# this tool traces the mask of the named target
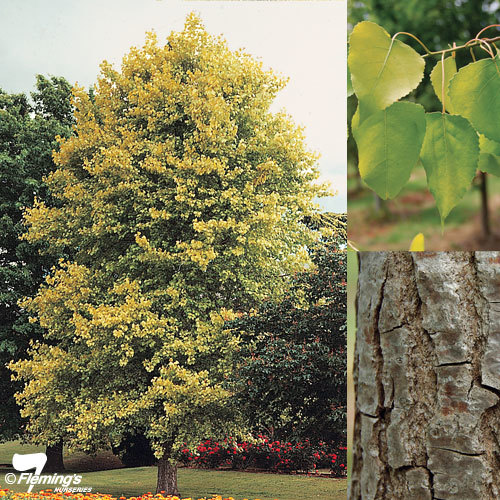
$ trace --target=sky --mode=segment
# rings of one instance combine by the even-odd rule
[[[346,185],[346,2],[342,0],[324,1],[192,1],[170,0],[0,0],[0,88],[8,92],[28,92],[33,90],[36,74],[63,76],[72,84],[77,83],[86,87],[96,82],[101,61],[106,60],[119,69],[122,58],[132,46],[143,46],[146,31],[156,30],[159,41],[165,41],[170,31],[180,31],[188,14],[194,11],[200,16],[207,30],[214,35],[223,35],[231,49],[241,49],[262,61],[263,65],[289,78],[288,86],[278,95],[272,110],[286,110],[297,124],[304,127],[308,147],[322,155],[318,163],[322,179],[330,181],[337,195],[318,201],[324,210],[345,213],[347,204]]]

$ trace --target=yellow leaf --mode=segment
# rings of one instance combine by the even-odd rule
[[[409,251],[415,251],[413,252],[420,251],[424,251],[425,249],[425,245],[424,236],[422,233],[418,233],[413,239],[411,243]]]

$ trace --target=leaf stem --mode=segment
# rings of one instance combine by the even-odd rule
[[[440,55],[446,53],[452,52],[480,45],[484,42],[489,43],[493,43],[500,40],[500,36],[492,38],[479,39],[475,38],[470,40],[464,44],[460,46],[453,47],[453,48],[436,51],[429,52],[423,55],[424,58],[430,55]]]
[[[445,55],[444,52],[441,57],[441,62],[442,66],[441,71],[442,69],[442,77],[441,88],[442,94],[441,92],[442,108],[442,114],[445,114],[445,84],[444,86],[445,78],[445,69],[444,65]]]
[[[352,249],[357,252],[359,252],[359,250],[351,240],[347,240],[347,245]]]
[[[493,24],[484,28],[477,34],[475,38],[478,39],[481,34],[485,31],[493,27],[500,27],[500,24]]]
[[[420,39],[414,35],[410,33],[406,32],[397,32],[392,38],[393,42],[395,40],[397,36],[402,35],[406,35],[411,37],[419,43],[424,49],[428,55],[432,54],[432,53]]]
[[[481,39],[480,40],[480,48],[484,50],[489,54],[491,58],[495,58],[494,57],[493,51],[489,43]],[[486,44],[486,48],[485,46]]]

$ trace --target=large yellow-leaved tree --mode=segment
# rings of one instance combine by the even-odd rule
[[[228,319],[258,306],[259,300],[277,295],[288,276],[308,263],[306,248],[317,236],[300,221],[318,210],[313,199],[327,192],[317,181],[316,156],[307,150],[302,133],[284,113],[271,113],[269,107],[285,82],[246,54],[229,50],[224,40],[208,35],[197,16],[190,15],[182,32],[170,34],[167,45],[160,47],[154,35],[148,35],[144,48],[132,48],[118,71],[104,61],[94,93],[74,89],[76,135],[61,142],[60,151],[54,155],[58,168],[46,180],[56,201],[52,207],[40,202],[25,213],[29,240],[49,242],[51,250],[72,256],[59,262],[35,297],[26,300],[25,306],[47,332],[44,342],[32,345],[30,358],[11,365],[17,378],[24,381],[24,389],[17,397],[33,441],[47,443],[63,438],[67,446],[91,452],[103,446],[115,445],[133,428],[147,437],[159,460],[158,491],[177,494],[175,453],[184,442],[192,444],[204,437],[244,431],[244,416],[238,415],[227,380],[240,340],[224,326]]]

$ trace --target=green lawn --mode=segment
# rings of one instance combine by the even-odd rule
[[[201,498],[218,494],[228,497],[232,496],[235,500],[250,499],[271,500],[275,499],[284,500],[345,500],[347,488],[346,479],[314,478],[315,477],[227,471],[211,471],[181,468],[179,472],[178,482],[180,491],[183,497]],[[92,492],[109,493],[116,497],[123,496],[129,497],[155,491],[156,477],[156,467],[140,467],[136,468],[123,468],[90,472],[82,472],[82,487],[92,487]],[[11,463],[13,453],[30,453],[43,451],[43,448],[21,445],[15,442],[0,444],[0,463],[4,464]],[[86,458],[83,454],[65,456],[69,474],[83,470],[79,466]],[[0,487],[7,487],[3,476],[9,472],[17,472],[10,468],[1,468],[0,473]],[[9,486],[13,491],[24,491],[24,488]],[[88,471],[88,464],[84,464],[83,469]],[[104,454],[104,461],[109,457]],[[36,487],[32,491],[38,491]]]

